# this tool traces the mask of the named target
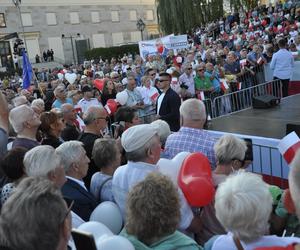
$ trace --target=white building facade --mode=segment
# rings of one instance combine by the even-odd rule
[[[144,40],[158,35],[158,31],[155,0],[78,0],[22,0],[20,7],[21,17],[25,33],[28,55],[32,62],[37,54],[42,57],[42,52],[53,48],[55,61],[63,63],[69,63],[78,60],[78,55],[87,49],[92,48],[117,46],[122,44],[135,43],[141,40],[141,33],[137,28],[137,20],[141,18],[146,25],[143,34]],[[3,67],[7,59],[13,50],[14,39],[5,41],[1,41],[1,37],[17,31],[21,39],[23,34],[20,17],[18,10],[14,5],[12,0],[0,0],[0,67]]]

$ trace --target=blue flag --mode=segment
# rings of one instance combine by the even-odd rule
[[[25,51],[25,49],[22,50],[23,64],[23,89],[28,89],[30,86],[33,73],[31,65],[29,60]]]

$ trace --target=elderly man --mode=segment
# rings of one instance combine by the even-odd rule
[[[165,149],[165,153],[169,158],[173,158],[175,156],[179,153],[184,151],[189,152],[198,152],[202,153],[207,156],[210,162],[212,168],[215,168],[216,164],[215,156],[213,148],[216,139],[209,135],[210,134],[206,131],[202,129],[206,121],[206,115],[205,106],[203,102],[197,99],[189,99],[182,103],[180,107],[181,128],[178,132],[171,135],[167,138]]]
[[[76,141],[69,141],[60,145],[56,150],[57,154],[61,157],[64,168],[66,173],[67,181],[62,188],[62,192],[64,196],[69,199],[74,200],[74,204],[72,210],[84,220],[88,222],[90,215],[97,205],[97,203],[93,196],[87,189],[82,179],[86,176],[88,169],[90,160],[87,156],[83,146],[82,142]]]
[[[140,111],[145,108],[144,103],[142,97],[140,93],[136,88],[136,82],[134,74],[128,74],[127,79],[128,82],[126,87],[126,91],[128,95],[128,100],[127,98],[126,106],[137,109],[140,112],[138,113],[142,113]]]
[[[64,85],[63,84],[59,84],[54,90],[54,95],[56,99],[53,103],[52,106],[52,108],[60,108],[62,104],[67,103],[73,104],[72,103],[72,99],[68,98],[67,97],[67,93]]]
[[[84,85],[81,90],[83,94],[83,98],[78,102],[77,106],[81,108],[82,112],[85,113],[88,109],[89,107],[94,106],[102,107],[102,104],[95,98],[93,98],[93,94],[92,89],[89,85]]]
[[[143,180],[149,173],[158,171],[157,163],[160,157],[161,147],[160,140],[154,127],[148,124],[134,126],[126,130],[123,134],[121,140],[122,145],[126,152],[128,163],[116,169],[116,170],[113,176],[112,187],[114,197],[116,202],[120,208],[124,218],[127,195],[134,185]],[[183,193],[179,193],[181,197],[181,218],[180,229],[192,232],[199,232],[200,228],[199,219],[194,217],[190,208],[183,197]]]
[[[181,87],[181,94],[183,98],[194,97],[195,95],[195,86],[193,73],[193,69],[191,63],[185,63],[183,66],[184,73],[179,77],[179,84]]]
[[[4,205],[1,212],[0,229],[0,249],[24,249],[37,250],[41,249],[46,250],[63,250],[67,249],[68,240],[69,240],[72,226],[71,221],[70,211],[67,207],[59,189],[53,185],[50,181],[44,178],[29,177],[23,180],[17,187],[15,191]]]
[[[181,101],[179,96],[170,86],[171,81],[171,77],[172,76],[167,73],[160,73],[159,78],[159,82],[158,87],[163,91],[157,100],[157,118],[163,120],[164,120],[169,124],[171,131],[175,132],[179,130],[180,126],[179,117],[179,109]]]
[[[102,131],[107,127],[107,123],[108,119],[107,112],[102,108],[98,106],[90,106],[84,114],[83,119],[86,126],[83,133],[79,136],[78,140],[82,142],[83,142],[86,153],[90,160],[91,160],[87,175],[84,179],[85,184],[88,189],[90,188],[90,181],[93,174],[98,171],[97,167],[96,167],[94,162],[92,159],[92,152],[95,140],[103,137],[102,135]]]
[[[76,140],[79,136],[80,135],[80,131],[77,126],[77,114],[72,104],[66,103],[61,106],[61,110],[66,126],[63,131],[62,130],[61,136],[64,141]]]
[[[19,147],[23,147],[27,149],[30,149],[34,147],[39,145],[38,141],[36,139],[36,135],[38,128],[41,123],[40,119],[36,112],[30,107],[27,105],[22,105],[12,109],[9,114],[9,120],[14,130],[17,134],[17,136],[15,140],[14,140],[12,144],[12,148]]]

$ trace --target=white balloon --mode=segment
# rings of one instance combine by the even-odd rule
[[[177,186],[177,182],[178,174],[184,160],[190,153],[188,152],[182,152],[178,154],[171,160],[162,158],[157,163],[159,171],[160,172],[165,175],[169,176],[175,185]]]
[[[115,236],[107,237],[101,237],[97,240],[96,241],[96,245],[98,250],[115,250],[119,249],[126,250],[135,250],[135,249],[131,242],[127,239],[121,236],[119,236],[113,235]]]
[[[82,224],[78,227],[78,230],[84,231],[92,234],[93,235],[95,240],[101,237],[102,236],[106,235],[108,236],[112,236],[113,234],[105,225],[99,222],[94,221],[90,221]]]
[[[58,73],[57,75],[59,80],[61,80],[65,77],[64,76],[62,73]]]
[[[119,234],[122,228],[123,223],[122,216],[122,215],[118,206],[114,203],[110,201],[105,201],[100,204],[95,208],[90,217],[90,221],[95,221],[100,222],[107,226],[114,234]]]
[[[123,91],[118,93],[117,93],[116,97],[116,101],[121,105],[123,105],[121,106],[125,105],[128,99],[128,96],[127,91]]]
[[[74,73],[66,73],[65,75],[65,79],[71,84],[73,84],[75,81],[77,77],[78,76]]]

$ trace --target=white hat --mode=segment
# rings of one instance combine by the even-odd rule
[[[157,132],[156,130],[152,125],[148,124],[141,124],[143,125],[138,125],[128,128],[122,135],[121,139],[121,143],[126,152],[132,152],[144,146]]]

